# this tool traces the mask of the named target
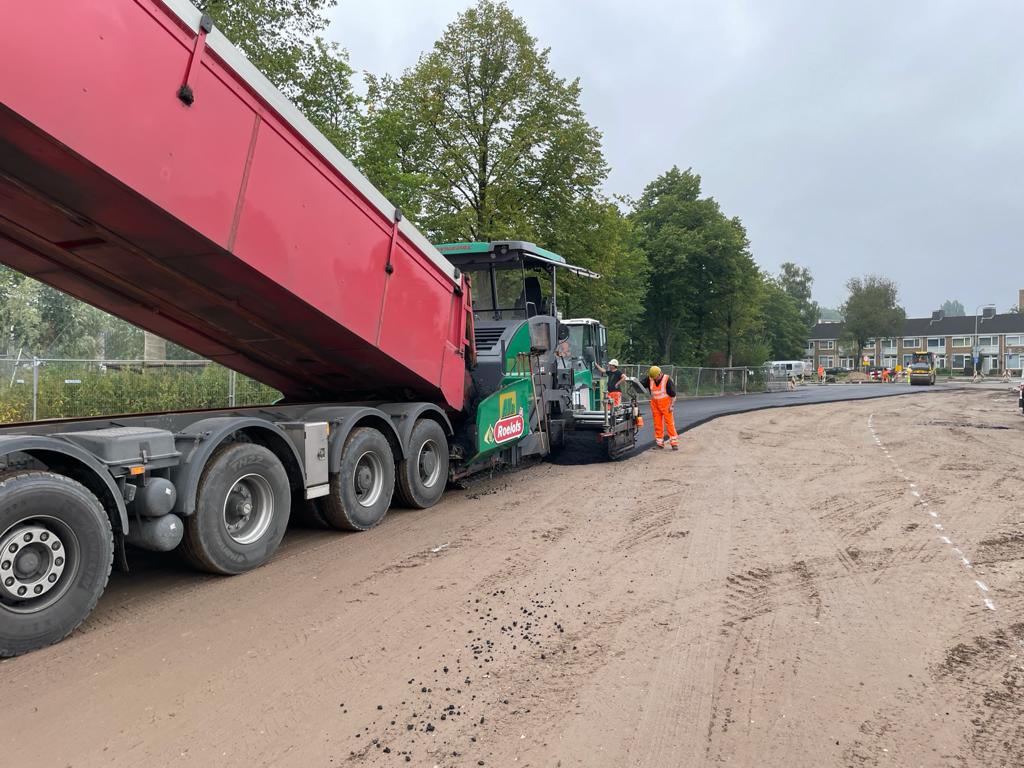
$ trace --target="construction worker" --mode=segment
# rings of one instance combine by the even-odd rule
[[[664,449],[664,435],[667,428],[670,443],[672,450],[678,450],[678,438],[674,423],[673,406],[676,395],[676,391],[673,383],[668,375],[663,374],[659,366],[655,365],[649,369],[648,386],[651,397],[651,404],[656,446],[660,449]]]
[[[622,394],[620,387],[622,381],[624,377],[624,373],[618,369],[618,360],[614,358],[608,361],[607,370],[597,363],[594,364],[596,369],[601,373],[606,375],[607,379],[606,385],[608,398],[617,406],[621,404]]]

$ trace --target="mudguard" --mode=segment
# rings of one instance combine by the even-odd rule
[[[83,448],[57,437],[29,435],[0,435],[0,456],[6,456],[14,453],[21,452],[31,455],[47,453],[56,454],[66,457],[92,472],[106,491],[106,498],[100,498],[109,511],[111,504],[116,511],[121,533],[128,533],[129,522],[124,499],[118,486],[104,464]],[[48,464],[43,456],[35,456],[41,461]]]
[[[312,409],[304,414],[303,421],[327,421],[330,425],[328,452],[329,473],[340,472],[342,450],[349,435],[357,426],[371,426],[382,432],[390,443],[396,461],[404,458],[406,442],[402,438],[392,419],[391,415],[379,407],[367,405],[358,406],[325,406]]]
[[[182,463],[171,469],[171,478],[177,490],[177,499],[173,511],[183,517],[195,513],[199,480],[207,462],[215,450],[230,435],[241,430],[260,430],[277,437],[289,448],[299,468],[303,468],[303,462],[290,439],[280,427],[265,419],[249,417],[228,416],[206,419],[196,422],[175,435],[177,448],[182,453]]]

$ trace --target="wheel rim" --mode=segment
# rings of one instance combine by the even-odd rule
[[[77,537],[65,522],[50,516],[36,516],[21,519],[7,528],[0,537],[0,605],[15,613],[32,613],[45,609],[61,598],[73,581],[79,566],[79,549]]]
[[[373,451],[367,451],[361,455],[355,465],[353,476],[353,483],[357,502],[363,507],[373,507],[381,496],[383,491],[384,481],[383,463],[379,456]]]
[[[234,482],[225,499],[223,514],[226,530],[230,537],[239,544],[250,544],[260,539],[266,532],[270,525],[274,511],[274,498],[270,482],[260,474],[246,474]]]
[[[438,444],[433,440],[428,439],[420,447],[417,462],[420,482],[423,487],[432,488],[439,479],[441,466],[440,451]]]

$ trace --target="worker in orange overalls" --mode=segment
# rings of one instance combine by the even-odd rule
[[[676,395],[674,385],[669,376],[662,373],[661,368],[655,365],[649,369],[648,387],[651,397],[650,401],[653,420],[656,446],[660,449],[664,449],[664,435],[667,428],[669,440],[672,450],[678,450],[678,437],[674,423],[673,406]]]

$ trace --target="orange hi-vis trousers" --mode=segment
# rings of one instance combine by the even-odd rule
[[[672,398],[665,398],[655,398],[650,401],[656,444],[661,447],[664,443],[664,436],[667,428],[670,445],[675,446],[679,443],[674,421]]]
[[[621,405],[622,395],[621,391],[609,391],[607,394],[608,397],[616,406]]]

